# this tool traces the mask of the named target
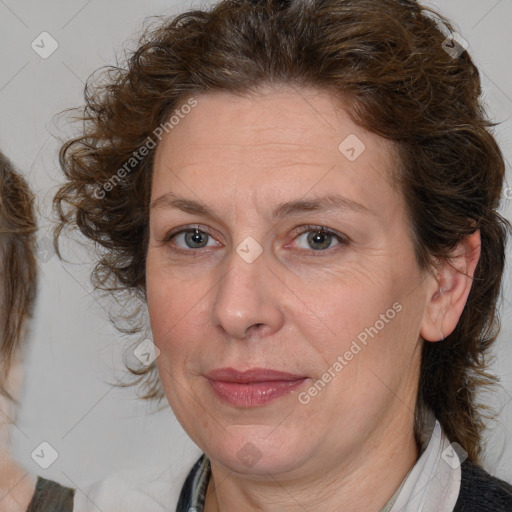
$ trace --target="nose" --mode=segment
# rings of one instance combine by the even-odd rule
[[[280,282],[274,275],[267,265],[264,252],[252,264],[244,260],[234,249],[227,262],[227,268],[216,289],[212,311],[212,321],[214,326],[222,331],[227,338],[242,340],[254,339],[268,336],[278,331],[283,325],[284,317],[280,302]]]

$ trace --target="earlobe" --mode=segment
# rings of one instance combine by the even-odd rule
[[[463,238],[447,259],[438,266],[435,273],[431,274],[427,288],[427,294],[420,334],[427,342],[443,341],[456,327],[464,308],[471,289],[474,274],[480,255],[481,240],[479,230],[471,235]]]

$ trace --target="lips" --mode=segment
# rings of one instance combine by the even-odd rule
[[[303,375],[298,375],[271,369],[255,368],[244,371],[239,371],[232,368],[219,368],[208,373],[206,377],[216,395],[223,401],[238,407],[255,407],[264,405],[271,401],[289,394],[303,384],[307,377]]]

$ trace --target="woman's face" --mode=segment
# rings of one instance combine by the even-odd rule
[[[327,92],[282,88],[243,98],[223,92],[196,96],[197,104],[161,141],[155,157],[150,218],[150,239],[147,257],[147,297],[154,342],[161,352],[157,362],[163,387],[171,407],[187,433],[211,459],[238,473],[298,475],[327,470],[335,464],[357,465],[358,460],[399,432],[412,432],[421,347],[420,338],[427,294],[423,277],[416,263],[404,201],[391,178],[397,166],[392,143],[357,126]]]

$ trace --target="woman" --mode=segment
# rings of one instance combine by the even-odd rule
[[[155,350],[154,358],[146,341],[137,374],[148,379],[147,397],[165,396],[184,429],[204,453],[184,482],[177,506],[178,511],[284,510],[423,511],[512,510],[512,487],[478,466],[484,422],[474,394],[495,380],[486,370],[484,357],[497,336],[496,307],[504,264],[504,249],[508,222],[497,213],[504,176],[504,161],[479,102],[479,73],[448,21],[412,0],[323,0],[269,1],[225,0],[204,11],[187,12],[147,33],[125,67],[111,69],[100,83],[86,90],[85,131],[62,147],[61,164],[67,179],[55,198],[62,229],[73,225],[102,249],[93,277],[96,285],[147,303]]]
[[[36,295],[37,273],[35,254],[35,234],[37,229],[34,211],[34,198],[25,180],[16,171],[4,155],[0,152],[0,263],[2,280],[0,363],[2,370],[0,384],[0,405],[3,417],[9,419],[13,413],[14,396],[19,388],[21,376],[20,359],[28,319],[32,313]],[[73,490],[43,478],[33,476],[23,469],[12,458],[8,450],[8,435],[9,423],[2,424],[2,437],[0,445],[0,512],[71,511],[73,506]]]

